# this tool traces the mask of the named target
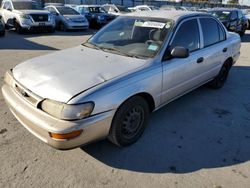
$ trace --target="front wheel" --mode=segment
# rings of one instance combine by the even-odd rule
[[[244,36],[247,26],[244,26],[240,32],[241,33],[239,33],[241,37]]]
[[[136,96],[129,99],[124,103],[120,106],[115,115],[111,126],[109,137],[108,137],[111,142],[118,146],[126,146],[130,145],[134,143],[139,139],[142,134],[143,133],[148,121],[150,112],[148,103],[141,97],[140,96]]]
[[[23,34],[24,30],[23,29],[20,25],[19,23],[15,22],[14,26],[17,33],[19,34]]]
[[[211,88],[215,89],[219,89],[223,87],[227,79],[229,71],[230,71],[231,66],[230,62],[226,61],[223,65],[218,75],[210,82],[208,84]]]
[[[59,27],[61,31],[67,31],[67,29],[64,23],[60,23]]]

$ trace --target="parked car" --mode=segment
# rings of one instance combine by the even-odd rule
[[[243,10],[242,11],[243,15],[245,16],[248,22],[247,25],[248,25],[247,29],[250,29],[250,10],[249,9],[245,9]]]
[[[81,14],[83,15],[88,19],[90,26],[95,27],[99,27],[104,25],[108,23],[114,19],[116,18],[116,16],[108,13],[99,5],[80,5],[76,7],[75,6],[75,11],[76,10]]]
[[[213,9],[208,12],[220,20],[228,30],[229,31],[235,32],[239,34],[242,36],[244,35],[246,30],[248,26],[248,22],[246,18],[240,9],[235,9],[220,8],[216,9]]]
[[[21,123],[33,134],[46,143],[58,149],[69,149],[108,137],[113,143],[119,146],[127,146],[137,141],[145,129],[150,113],[190,91],[206,83],[217,89],[223,87],[231,67],[238,60],[240,53],[240,35],[226,31],[221,22],[209,14],[184,11],[145,11],[132,13],[117,18],[98,32],[82,45],[25,61],[6,73],[2,90],[3,95],[11,111]]]
[[[65,6],[61,6],[50,5],[45,7],[46,11],[47,10],[53,15],[56,22],[56,28],[63,31],[72,30],[77,30],[88,29],[89,27],[89,23],[85,16],[80,14],[75,10],[72,8]]]
[[[131,7],[127,8],[132,11],[146,11],[159,10],[159,8],[154,6],[143,5],[139,5],[134,7]]]
[[[43,31],[54,32],[55,30],[55,22],[53,18],[48,11],[42,10],[40,10],[36,2],[29,0],[3,0],[1,5],[0,14],[2,15],[2,19],[7,29],[11,28],[15,28],[18,33],[22,33],[26,30],[32,31],[36,30]]]
[[[127,7],[119,5],[109,4],[105,4],[103,6],[102,4],[102,8],[108,13],[111,14],[118,16],[122,14],[126,14],[132,11],[127,8]]]
[[[5,25],[2,19],[2,17],[0,14],[0,36],[4,36],[5,34]]]

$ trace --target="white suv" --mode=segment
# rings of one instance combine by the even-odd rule
[[[43,10],[39,10],[36,2],[29,0],[3,0],[1,5],[0,14],[2,15],[2,19],[7,29],[8,28],[15,28],[19,34],[20,33],[21,33],[25,30],[31,30],[31,31],[35,30],[53,32],[55,31],[55,22],[53,18],[48,11]]]

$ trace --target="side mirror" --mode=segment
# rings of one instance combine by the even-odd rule
[[[171,50],[170,55],[172,58],[185,58],[189,57],[189,50],[183,47],[177,46]]]

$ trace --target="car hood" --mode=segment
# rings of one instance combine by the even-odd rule
[[[18,13],[29,14],[48,14],[50,13],[46,10],[13,10]]]
[[[68,18],[74,20],[81,20],[85,17],[82,15],[62,15],[66,18]]]
[[[46,98],[66,103],[74,96],[91,88],[109,80],[123,75],[144,65],[149,61],[146,60],[133,58],[110,53],[82,46],[75,47],[32,59],[18,65],[13,70],[13,75],[16,80],[26,88],[42,98]]]

